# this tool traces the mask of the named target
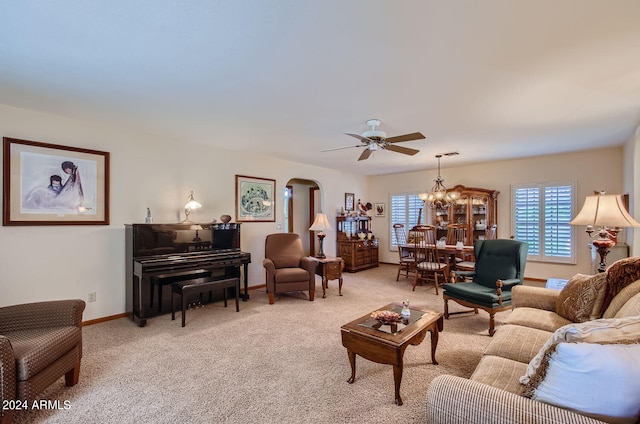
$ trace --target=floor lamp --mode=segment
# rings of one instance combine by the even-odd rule
[[[626,227],[640,227],[640,225],[627,211],[621,195],[606,195],[603,191],[599,194],[586,197],[583,207],[576,217],[569,223],[572,225],[586,225],[589,237],[595,240],[591,243],[595,246],[600,257],[600,263],[598,268],[598,272],[604,272],[606,269],[606,257],[612,247],[616,245],[619,228]],[[600,227],[595,231],[594,227]]]
[[[317,236],[320,243],[320,247],[318,252],[316,256],[318,258],[327,258],[323,251],[323,241],[326,235],[324,231],[332,229],[329,222],[326,214],[322,213],[317,213],[313,223],[309,230],[318,232]]]

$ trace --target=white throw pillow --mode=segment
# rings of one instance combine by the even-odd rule
[[[640,344],[559,343],[554,353],[550,356],[545,376],[533,393],[532,399],[576,411],[594,418],[613,423],[636,423],[640,414]]]
[[[528,365],[527,370],[524,376],[520,377],[520,384],[527,384],[540,365],[546,352],[560,342],[596,342],[640,339],[640,316],[630,316],[632,317],[602,319],[594,320],[581,323],[575,323],[566,325],[556,330]]]

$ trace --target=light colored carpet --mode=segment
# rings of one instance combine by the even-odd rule
[[[226,309],[218,302],[187,312],[187,325],[182,329],[178,315],[172,322],[169,314],[152,318],[146,327],[140,329],[128,317],[85,327],[83,333],[84,352],[79,384],[67,389],[62,378],[49,388],[43,399],[68,401],[69,409],[32,411],[15,415],[16,423],[270,423],[424,423],[424,397],[430,381],[440,373],[469,377],[480,359],[483,349],[491,340],[487,333],[489,316],[485,312],[457,315],[445,320],[436,353],[439,366],[431,363],[429,337],[421,345],[407,347],[401,391],[404,406],[394,405],[393,371],[391,366],[374,363],[358,357],[356,380],[353,385],[346,382],[351,372],[346,350],[341,343],[340,326],[390,302],[409,299],[412,305],[443,311],[442,295],[436,296],[432,285],[418,286],[414,293],[408,280],[395,281],[396,266],[383,265],[379,268],[345,275],[342,297],[338,296],[337,281],[330,281],[327,297],[323,300],[319,276],[316,281],[316,300],[310,303],[305,293],[277,295],[275,304],[270,306],[264,289],[250,291],[251,300],[240,303],[240,312],[236,313],[233,301]],[[496,315],[497,326],[501,324],[510,312]],[[450,311],[463,310],[458,304],[450,302]]]

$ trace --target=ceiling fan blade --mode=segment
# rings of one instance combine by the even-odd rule
[[[389,145],[382,148],[384,149],[404,154],[409,155],[413,155],[418,154],[419,150],[403,147],[401,146]]]
[[[319,152],[325,152],[337,150],[347,149],[352,148],[365,147],[365,145],[351,145],[353,146],[349,146],[333,148],[322,150]]]
[[[358,134],[350,133],[344,133],[347,135],[351,136],[360,140],[364,143],[368,143],[367,144],[372,142],[374,141],[370,139],[362,136]]]
[[[413,133],[397,136],[387,138],[383,141],[390,143],[393,143],[409,141],[413,140],[424,139],[426,138],[423,134],[419,132],[414,132],[416,133]]]
[[[358,159],[358,161],[364,160],[369,158],[369,157],[371,153],[373,151],[368,148],[364,150]]]

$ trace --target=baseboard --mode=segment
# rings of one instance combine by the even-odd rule
[[[95,319],[82,322],[82,326],[86,326],[96,324],[103,322],[109,321],[126,317],[131,315],[131,313],[123,313],[110,316]]]

